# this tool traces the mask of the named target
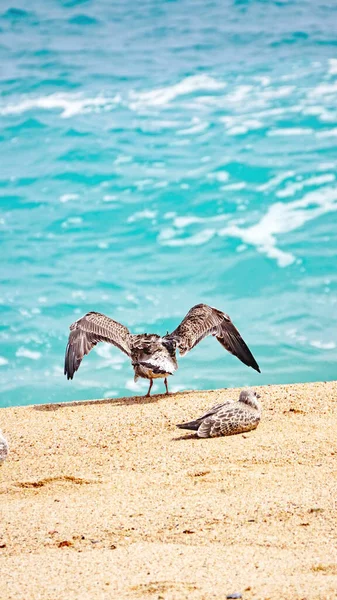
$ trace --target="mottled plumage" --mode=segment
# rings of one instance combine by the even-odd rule
[[[261,407],[258,401],[259,396],[252,390],[243,390],[240,394],[239,401],[226,401],[225,403],[215,405],[199,418],[193,421],[177,425],[178,428],[196,431],[199,438],[225,436],[237,434],[249,431],[256,428],[260,421],[261,415]]]
[[[237,433],[243,433],[252,429],[256,429],[261,419],[261,407],[258,401],[259,396],[252,390],[243,390],[240,395],[239,401],[228,400],[222,404],[217,404],[211,408],[203,415],[194,421],[177,425],[181,429],[189,429],[197,432],[197,436],[201,438],[210,437],[217,437],[223,435],[233,435]]]
[[[0,429],[0,465],[2,464],[7,457],[8,453],[8,444]]]
[[[172,332],[162,337],[155,334],[146,334],[132,335],[125,326],[102,314],[94,312],[89,313],[71,325],[69,338],[66,350],[64,372],[68,379],[72,379],[74,374],[78,369],[83,357],[100,341],[108,342],[116,346],[130,357],[135,375],[135,380],[139,377],[150,379],[149,395],[154,378],[164,378],[167,392],[167,377],[177,371],[176,348],[182,357],[205,337],[209,334],[215,336],[222,346],[237,357],[245,364],[260,372],[259,367],[252,354],[228,316],[223,312],[204,304],[198,304],[191,309],[178,327]]]

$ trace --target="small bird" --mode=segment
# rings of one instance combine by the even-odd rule
[[[178,428],[196,431],[199,438],[225,436],[237,434],[249,431],[254,429],[258,426],[261,416],[261,407],[258,401],[259,395],[254,391],[249,389],[241,391],[238,402],[232,401],[228,401],[224,403],[215,405],[202,416],[194,421],[176,425]]]
[[[7,457],[8,453],[8,442],[7,442],[0,429],[0,467],[1,465]]]
[[[153,384],[153,379],[164,378],[166,393],[169,394],[167,378],[177,370],[176,349],[182,357],[208,335],[213,335],[225,349],[237,357],[245,364],[260,372],[258,364],[228,315],[217,309],[204,304],[199,304],[191,308],[180,324],[172,333],[168,333],[162,337],[156,334],[142,334],[134,335],[123,325],[100,313],[90,312],[72,324],[65,355],[64,373],[68,380],[73,378],[74,374],[78,369],[82,360],[98,342],[103,341],[113,344],[130,357],[134,371],[135,382],[140,377],[150,380],[149,388],[146,396],[150,396],[150,392]]]

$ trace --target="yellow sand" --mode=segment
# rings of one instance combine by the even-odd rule
[[[241,593],[243,599],[302,600],[337,598],[337,382],[259,387],[263,409],[262,421],[254,432],[230,437],[202,440],[175,428],[175,424],[199,416],[207,408],[228,398],[238,398],[239,390],[193,391],[174,395],[4,409],[0,410],[0,426],[10,442],[10,454],[0,471],[0,598],[18,600],[90,600],[114,598],[177,599],[223,599],[230,593]]]

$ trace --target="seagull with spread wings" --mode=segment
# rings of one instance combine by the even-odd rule
[[[100,313],[90,312],[75,322],[70,327],[70,333],[66,350],[64,372],[68,379],[72,379],[79,367],[84,356],[99,342],[107,342],[116,346],[123,352],[128,355],[131,360],[135,375],[135,381],[140,377],[150,380],[149,388],[146,395],[149,396],[153,383],[153,379],[164,378],[166,393],[168,393],[167,377],[177,371],[176,349],[182,357],[208,335],[213,335],[227,351],[239,358],[243,363],[259,372],[259,367],[251,352],[228,315],[217,309],[204,304],[199,304],[190,309],[180,324],[173,332],[161,337],[155,334],[142,334],[134,335],[123,325]]]

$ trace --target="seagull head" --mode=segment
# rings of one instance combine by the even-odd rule
[[[249,389],[243,389],[240,394],[239,401],[249,405],[255,408],[260,406],[259,405],[258,400],[260,396],[255,390]]]

